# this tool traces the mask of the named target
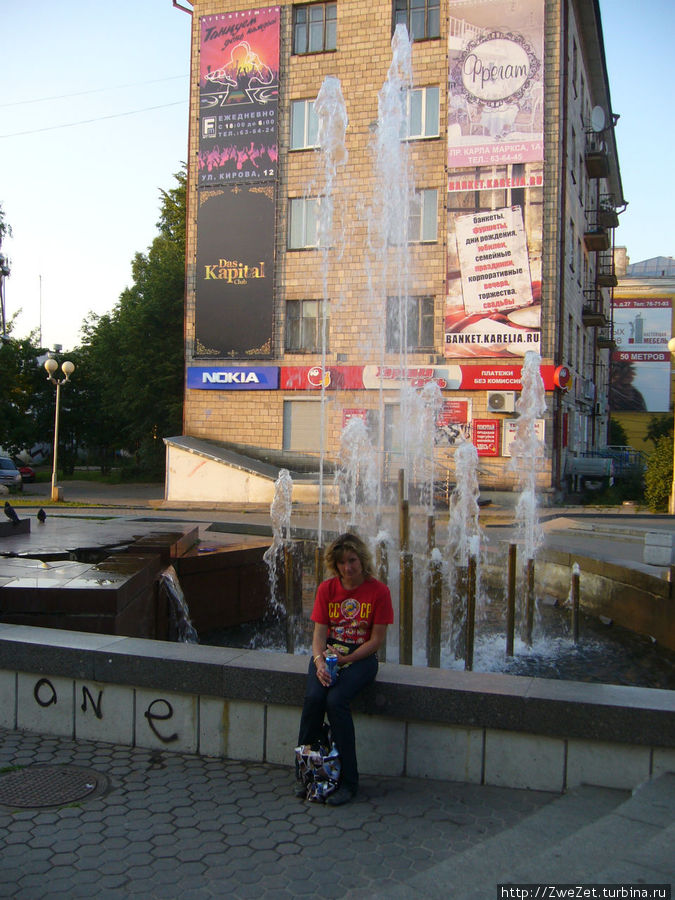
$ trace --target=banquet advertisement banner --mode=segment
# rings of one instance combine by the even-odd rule
[[[613,298],[614,339],[618,348],[612,352],[610,376],[610,409],[615,412],[630,411],[667,412],[670,406],[670,353],[667,346],[672,333],[672,296],[659,297]]]
[[[215,185],[229,182],[272,181],[276,177],[278,151],[277,136],[280,42],[280,7],[269,7],[254,10],[202,17],[200,45],[200,123],[198,165],[199,185]]]
[[[529,349],[540,353],[543,178],[541,162],[522,165],[476,168],[466,189],[466,172],[450,173],[448,200],[447,281],[445,327],[445,356],[449,359],[491,357],[522,358]]]
[[[448,73],[448,168],[539,161],[543,159],[543,56],[544,0],[521,0],[517,4],[510,0],[449,0]]]
[[[195,357],[264,358],[271,356],[273,305],[274,239],[274,185],[242,184],[216,190],[199,191],[195,325]]]

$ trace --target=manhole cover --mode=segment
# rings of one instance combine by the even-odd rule
[[[38,808],[58,806],[90,798],[105,793],[109,783],[107,777],[93,770],[67,765],[54,766],[50,765],[35,765],[0,775],[0,804],[17,808]]]

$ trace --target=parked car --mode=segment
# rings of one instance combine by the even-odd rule
[[[23,483],[34,483],[36,479],[35,471],[32,467],[18,462],[17,467],[20,473]]]
[[[0,457],[0,483],[10,487],[15,487],[22,490],[22,477],[14,462],[8,457]]]

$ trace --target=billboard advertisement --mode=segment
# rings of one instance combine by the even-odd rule
[[[198,197],[196,288],[195,311],[195,357],[263,358],[271,356],[273,316],[274,230],[274,187],[270,184],[240,184],[221,189],[200,191]]]
[[[540,351],[543,187],[542,163],[474,169],[469,180],[461,170],[450,173],[448,195],[447,290],[445,318],[445,356],[449,359],[491,357],[522,358],[528,350]]]
[[[277,136],[280,42],[280,7],[269,7],[252,10],[201,17],[200,48],[200,119],[198,165],[198,184],[207,186],[231,182],[270,181],[276,177],[278,151]]]
[[[473,0],[449,0],[448,73],[448,169],[543,160],[543,60],[544,0]]]
[[[613,412],[639,411],[650,412],[668,412],[670,402],[670,353],[667,346],[672,333],[672,296],[654,297],[614,297],[613,304],[614,339],[618,348],[612,352],[611,362],[609,404]]]
[[[544,0],[448,0],[448,239],[445,356],[449,359],[491,357],[522,358],[529,349],[539,352],[541,315],[541,264],[543,189],[543,70]]]

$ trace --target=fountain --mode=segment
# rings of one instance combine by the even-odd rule
[[[361,416],[344,417],[336,478],[341,503],[333,524],[338,531],[355,530],[371,543],[380,574],[393,591],[396,620],[388,634],[387,659],[410,664],[514,672],[522,659],[536,666],[537,657],[556,653],[566,638],[542,639],[533,633],[535,608],[534,561],[544,541],[537,500],[537,474],[544,450],[537,433],[537,422],[545,413],[544,387],[539,370],[541,359],[535,352],[524,355],[511,464],[519,493],[516,510],[517,542],[509,547],[507,568],[502,548],[489,546],[479,518],[479,460],[476,448],[468,439],[458,445],[454,453],[455,485],[450,501],[446,546],[438,546],[434,506],[435,450],[442,397],[438,383],[413,384],[408,372],[408,327],[411,263],[407,237],[414,182],[407,142],[401,140],[407,91],[412,85],[412,47],[403,26],[398,26],[392,40],[392,61],[378,99],[378,120],[373,142],[377,189],[366,216],[368,223],[367,270],[370,309],[388,326],[379,330],[380,346],[361,349],[391,367],[392,335],[397,339],[397,377],[399,418],[385,422],[384,381],[380,378],[377,429]],[[321,426],[320,486],[314,584],[306,587],[307,598],[322,576],[321,560],[325,529],[323,508],[327,370],[328,274],[344,253],[346,237],[340,227],[338,177],[347,160],[345,137],[348,119],[339,79],[326,78],[315,101],[323,170],[319,230],[323,292],[321,358]],[[294,579],[298,572],[290,553],[292,483],[288,471],[281,470],[272,507],[273,544],[265,556],[269,566],[273,611],[287,620],[286,647],[291,652],[300,647],[302,609]],[[286,604],[281,601],[277,564],[284,554]],[[399,464],[397,480],[384,462],[387,458]],[[516,549],[521,553],[520,591],[516,568]],[[393,503],[391,485],[398,483],[398,504]],[[516,642],[514,631],[517,616],[523,632]],[[503,596],[510,602],[504,623],[504,611]],[[527,600],[516,609],[517,596]],[[264,639],[253,646],[271,646]]]

